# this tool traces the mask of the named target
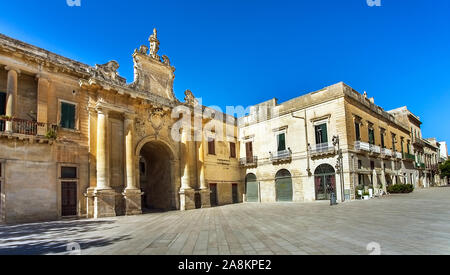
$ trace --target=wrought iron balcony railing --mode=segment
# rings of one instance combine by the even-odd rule
[[[291,149],[287,149],[289,150],[280,151],[275,153],[270,152],[270,160],[273,162],[277,162],[288,161],[292,159],[292,153]]]
[[[6,133],[26,135],[33,136],[42,135],[40,136],[45,136],[50,130],[56,133],[57,129],[56,125],[46,123],[42,123],[20,119],[14,118],[0,118],[0,132]],[[9,128],[8,130],[8,124],[10,124]]]
[[[382,148],[381,150],[381,154],[387,157],[392,157],[392,152],[391,150],[386,148]]]
[[[246,167],[252,166],[256,166],[258,162],[258,158],[254,156],[253,157],[243,158],[240,159],[240,165]]]
[[[365,142],[360,141],[356,141],[354,147],[355,145],[355,149],[357,150],[369,152],[371,151],[370,148],[370,144]]]
[[[335,146],[331,143],[324,143],[320,144],[314,145],[310,147],[310,154],[313,156],[327,154],[331,154],[336,152]]]

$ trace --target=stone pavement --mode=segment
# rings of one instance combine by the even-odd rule
[[[379,243],[382,254],[450,254],[450,188],[436,188],[427,190],[420,190],[408,195],[393,195],[387,198],[362,201],[349,202],[332,207],[326,202],[309,203],[257,204],[243,204],[181,212],[156,213],[130,217],[123,217],[93,220],[66,221],[10,226],[0,226],[0,254],[67,254],[67,244],[73,242],[80,244],[82,254],[139,254],[200,255],[211,254],[215,255],[244,254],[256,255],[289,254],[371,254],[367,247],[371,243]]]

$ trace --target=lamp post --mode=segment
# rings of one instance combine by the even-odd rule
[[[342,151],[340,148],[340,139],[338,135],[334,136],[333,137],[333,145],[338,147],[338,159],[336,167],[336,169],[340,175],[341,195],[341,201],[344,202],[345,200],[344,182],[343,177],[343,156]]]

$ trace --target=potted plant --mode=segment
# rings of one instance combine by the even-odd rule
[[[370,198],[370,193],[369,192],[365,192],[363,195],[363,199],[365,200],[369,200]]]
[[[356,197],[357,199],[361,199],[363,198],[364,190],[364,186],[362,185],[358,185],[356,188]]]

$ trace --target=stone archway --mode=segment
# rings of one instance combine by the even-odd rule
[[[148,140],[141,143],[138,147],[138,151],[137,155],[139,156],[138,169],[138,181],[139,187],[143,193],[141,205],[143,212],[158,210],[163,211],[173,210],[177,209],[176,191],[175,180],[174,153],[168,144],[162,141],[156,140]]]

